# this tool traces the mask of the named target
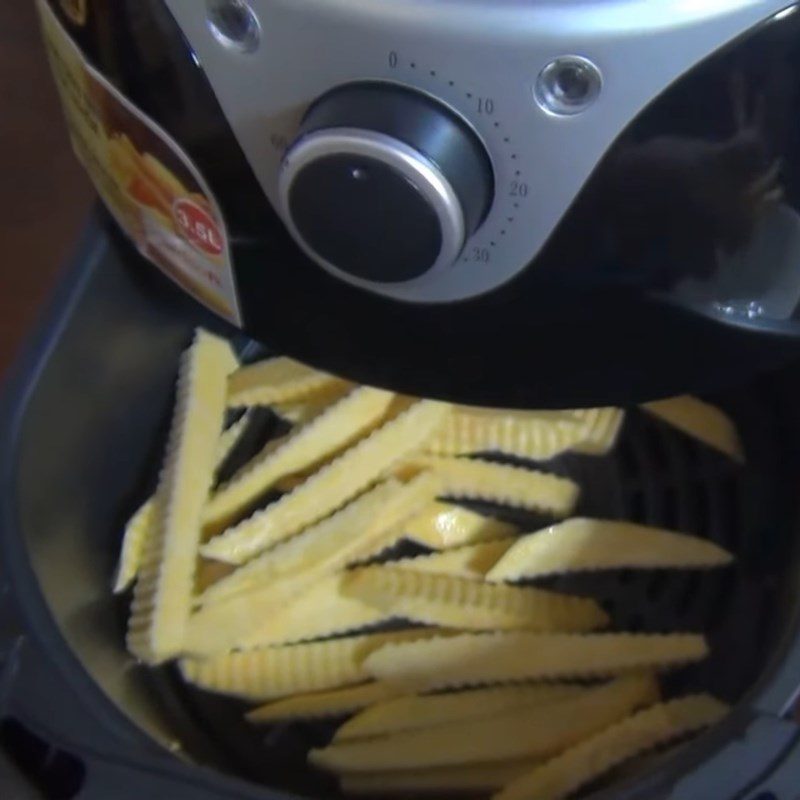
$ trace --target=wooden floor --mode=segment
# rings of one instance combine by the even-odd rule
[[[40,41],[33,0],[0,0],[0,192],[0,376],[4,373],[47,296],[57,271],[69,255],[90,206],[92,195],[87,181],[72,155]]]

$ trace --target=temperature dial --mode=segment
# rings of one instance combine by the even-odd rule
[[[449,266],[457,260],[465,244],[487,215],[495,193],[491,161],[480,139],[467,122],[444,104],[418,91],[394,84],[359,83],[343,86],[321,97],[308,111],[296,141],[290,146],[283,164],[280,185],[282,211],[293,236],[310,257],[330,271],[366,283],[401,283]]]

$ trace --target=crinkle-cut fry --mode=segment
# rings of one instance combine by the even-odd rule
[[[519,534],[519,528],[509,523],[481,515],[463,507],[443,502],[433,502],[405,524],[404,531],[406,537],[416,542],[435,550],[442,550],[511,537]]]
[[[289,537],[335,510],[376,481],[382,473],[417,449],[440,423],[449,408],[446,404],[433,401],[420,401],[404,413],[355,445],[292,492],[228,531],[208,542],[202,550],[204,556],[232,563],[243,563],[269,547]]]
[[[507,538],[452,549],[440,552],[402,559],[394,563],[395,566],[414,571],[472,579],[482,579],[517,540],[514,538]]]
[[[135,656],[148,663],[160,663],[180,653],[191,609],[198,546],[200,542],[202,508],[212,483],[216,459],[217,440],[207,432],[221,430],[225,407],[226,378],[238,363],[228,343],[199,330],[192,345],[182,358],[174,415],[157,493],[156,515],[158,524],[147,542],[131,608],[127,640],[128,647]]]
[[[737,462],[744,463],[746,459],[742,443],[734,423],[722,410],[693,396],[686,395],[664,400],[651,402],[643,404],[643,409],[687,435],[698,440],[702,443],[721,452]]]
[[[401,484],[394,480],[389,480],[374,487],[338,511],[292,538],[279,544],[236,569],[229,577],[210,588],[201,596],[200,601],[203,605],[222,600],[252,590],[265,587],[270,582],[317,566],[322,560],[333,557],[341,547],[351,544],[353,539],[368,532],[378,519],[383,506],[393,494],[400,490]]]
[[[425,445],[425,451],[437,455],[462,455],[483,452],[499,452],[520,457],[543,461],[569,450],[587,438],[588,434],[585,424],[580,423],[573,417],[562,419],[541,416],[533,413],[522,416],[518,412],[476,413],[455,408],[437,432]]]
[[[314,765],[338,773],[387,770],[414,770],[423,768],[527,758],[545,758],[550,757],[624,718],[638,708],[659,700],[658,683],[650,673],[624,677],[569,698],[542,706],[527,706],[472,720],[467,724],[461,721],[434,727],[394,733],[372,738],[333,743],[325,748],[311,751],[309,758]]]
[[[334,717],[353,713],[372,705],[396,696],[398,692],[397,688],[380,682],[369,682],[357,686],[299,695],[272,702],[254,709],[246,714],[246,719],[253,724],[269,724],[282,721]]]
[[[581,440],[574,445],[573,450],[588,455],[605,455],[612,450],[619,437],[625,417],[625,412],[618,408],[588,409],[583,420]]]
[[[353,442],[361,433],[382,417],[393,397],[392,393],[369,387],[358,388],[286,439],[277,449],[258,455],[213,494],[204,511],[204,523],[212,527],[232,518],[270,488],[281,478],[307,469],[322,461],[328,456]]]
[[[345,381],[332,383],[329,387],[316,392],[308,398],[294,401],[272,404],[271,408],[277,415],[294,426],[307,424],[332,405],[341,399],[355,387]]]
[[[466,414],[477,417],[492,417],[503,416],[524,421],[532,419],[545,420],[549,422],[559,422],[579,425],[584,417],[586,409],[533,409],[529,410],[496,408],[480,406],[458,405],[453,406],[454,412]]]
[[[373,678],[413,687],[418,691],[539,680],[598,678],[647,668],[668,669],[704,659],[708,654],[708,646],[703,636],[694,634],[540,634],[524,632],[500,632],[496,633],[466,633],[444,639],[433,638],[424,642],[389,645],[373,653],[364,664]]]
[[[368,682],[370,678],[363,666],[364,659],[374,650],[392,642],[411,641],[432,635],[431,631],[419,629],[399,632],[370,634],[278,647],[268,647],[247,651],[227,653],[210,659],[184,658],[180,663],[181,672],[186,680],[206,690],[256,701],[264,701],[299,694],[336,689]]]
[[[321,580],[294,600],[278,609],[265,620],[256,633],[247,640],[248,646],[260,647],[265,645],[288,644],[347,633],[389,621],[396,615],[390,611],[384,611],[357,599],[346,596],[339,590],[345,575],[335,574]]]
[[[519,537],[486,574],[487,581],[509,581],[569,572],[622,568],[711,568],[730,564],[733,556],[723,548],[708,540],[680,533],[628,522],[575,518],[554,525],[537,532]]]
[[[340,536],[330,536],[320,543],[311,536],[295,545],[288,541],[283,552],[284,560],[294,559],[303,568],[293,572],[276,574],[264,582],[261,588],[208,603],[193,615],[187,629],[184,645],[186,652],[196,655],[212,655],[234,648],[248,648],[259,646],[272,617],[288,604],[300,597],[316,582],[344,567],[350,560],[360,560],[363,549],[381,535],[381,525],[396,525],[393,516],[407,512],[406,504],[413,509],[415,501],[423,505],[431,495],[414,500],[420,493],[429,492],[437,480],[429,474],[421,474],[409,484],[401,487],[384,502],[380,516],[360,530],[346,530],[350,535],[348,541],[342,541]]]
[[[460,722],[466,722],[523,707],[542,706],[569,698],[586,691],[585,687],[574,684],[540,684],[494,687],[431,695],[405,695],[380,702],[366,709],[340,726],[334,737],[335,742],[357,739]],[[392,685],[379,683],[384,686]]]
[[[430,469],[443,478],[445,495],[458,498],[478,499],[510,506],[546,512],[558,516],[566,516],[574,509],[579,493],[579,486],[569,479],[538,471],[475,459],[425,456],[412,459],[412,463],[419,468]]]
[[[433,796],[449,795],[453,793],[486,793],[499,789],[527,773],[538,763],[538,759],[521,759],[484,764],[475,764],[414,770],[342,774],[340,781],[342,792],[347,795],[394,795],[425,794]]]
[[[151,496],[132,516],[125,529],[121,554],[114,586],[114,593],[124,592],[132,585],[139,571],[146,544],[157,522],[155,498]],[[216,453],[216,469],[224,462],[239,440],[250,421],[250,415],[247,411],[241,418],[224,430],[218,441]]]
[[[437,493],[440,483],[431,473],[421,473],[405,486],[392,479],[378,485],[332,515],[287,541],[282,543],[237,569],[231,576],[213,587],[200,599],[204,603],[221,600],[257,588],[266,586],[269,581],[314,570],[312,579],[343,568],[353,561],[362,558],[365,551],[381,545],[387,531],[394,529],[406,517],[425,505]]]
[[[717,723],[728,713],[728,706],[709,695],[700,694],[682,698],[645,709],[579,743],[560,755],[534,768],[527,774],[520,776],[494,796],[493,800],[562,800],[618,765],[644,752]]]
[[[133,584],[140,570],[142,559],[153,530],[157,523],[157,509],[155,497],[151,497],[143,504],[137,510],[126,525],[123,537],[123,543],[113,590],[117,594],[124,592]]]
[[[217,443],[216,456],[216,463],[217,467],[221,466],[225,461],[239,441],[242,435],[249,425],[253,417],[252,411],[248,409],[245,413],[225,429],[220,436]]]
[[[417,622],[464,630],[532,630],[546,632],[584,632],[604,627],[611,620],[594,599],[570,596],[536,588],[510,586],[446,575],[418,572],[391,565],[376,565],[361,568],[348,573],[341,585],[343,593],[389,613]]]
[[[342,380],[286,357],[276,357],[237,369],[228,379],[228,405],[232,407],[266,405],[296,401],[309,398],[316,394],[330,390],[335,386],[345,384]]]

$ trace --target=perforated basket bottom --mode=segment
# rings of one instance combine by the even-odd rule
[[[629,412],[616,449],[606,458],[568,455],[546,463],[546,469],[572,477],[583,489],[577,514],[628,520],[676,529],[712,539],[738,556],[734,567],[709,572],[619,571],[547,579],[539,584],[599,598],[612,616],[615,629],[636,632],[698,631],[707,634],[713,651],[709,660],[670,675],[664,684],[668,694],[705,689],[728,701],[736,701],[760,674],[782,620],[778,599],[777,562],[785,555],[794,515],[794,495],[780,479],[777,430],[768,408],[753,393],[724,404],[740,428],[748,454],[748,465],[743,468],[634,408]],[[148,679],[175,717],[176,729],[190,755],[269,786],[305,796],[324,798],[337,794],[334,780],[306,769],[305,754],[310,747],[325,744],[335,725],[326,723],[282,725],[264,729],[251,727],[242,718],[244,704],[197,690],[184,684],[173,668],[148,672]],[[549,522],[535,515],[471,504],[533,530]],[[262,418],[259,436],[265,435],[271,423]],[[237,454],[240,460],[248,455],[246,447]]]

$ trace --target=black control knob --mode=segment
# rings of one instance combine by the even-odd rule
[[[404,282],[452,264],[488,213],[495,192],[491,162],[478,136],[464,119],[443,104],[425,94],[399,85],[373,82],[345,85],[323,96],[308,110],[298,138],[286,153],[280,183],[282,211],[294,238],[313,259],[330,270],[375,283]]]

